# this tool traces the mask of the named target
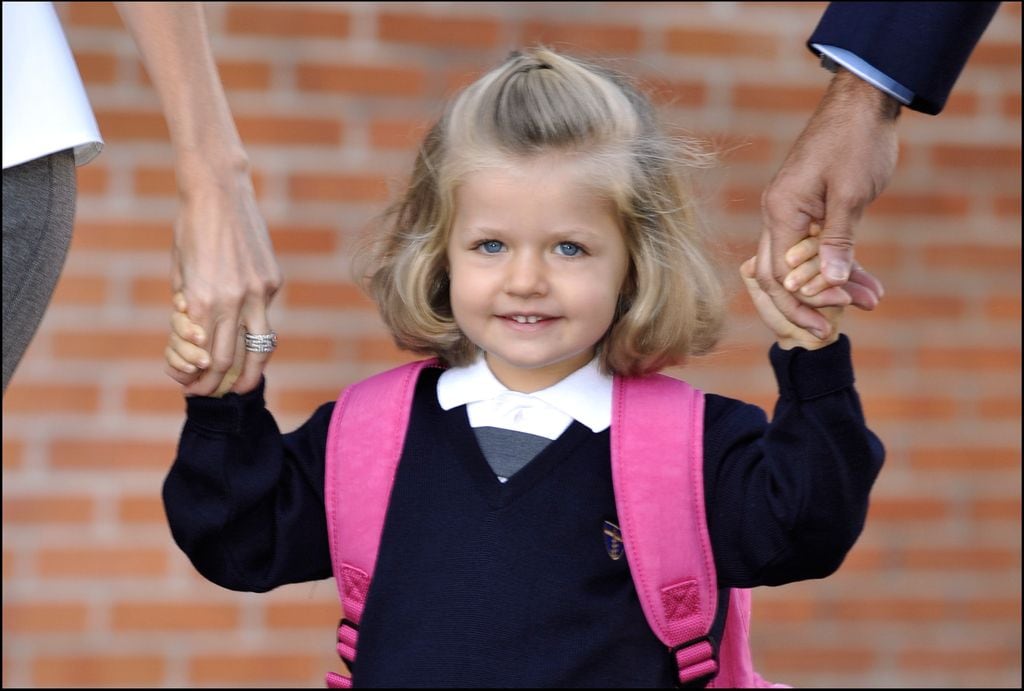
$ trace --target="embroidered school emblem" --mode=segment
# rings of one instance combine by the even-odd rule
[[[609,521],[604,521],[603,526],[603,532],[605,548],[609,556],[612,560],[618,560],[624,555],[624,545],[619,527]]]

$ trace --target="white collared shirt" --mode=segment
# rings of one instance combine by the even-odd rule
[[[610,427],[612,408],[612,377],[601,372],[596,358],[552,386],[529,394],[511,391],[493,375],[482,354],[475,363],[465,367],[447,369],[440,377],[437,386],[438,401],[445,411],[465,404],[471,427],[493,427],[541,436],[552,440],[557,439],[575,419],[596,433]]]

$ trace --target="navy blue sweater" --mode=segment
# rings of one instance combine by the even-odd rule
[[[504,485],[498,482],[479,449],[463,407],[442,411],[436,400],[437,369],[426,369],[419,379],[406,442],[393,489],[374,578],[363,617],[354,680],[357,686],[512,687],[673,687],[675,665],[646,624],[625,560],[611,561],[603,545],[603,521],[617,522],[611,481],[608,430],[595,434],[577,422]],[[771,423],[760,408],[709,393],[706,398],[704,475],[708,523],[721,587],[772,585],[829,575],[837,568],[863,528],[869,492],[884,457],[880,441],[866,428],[855,389],[847,338],[819,351],[771,349],[780,395]],[[282,436],[263,402],[262,389],[221,399],[190,398],[178,454],[163,489],[173,537],[205,577],[232,590],[265,591],[282,584],[327,578],[331,573],[323,494],[326,435],[333,403],[324,404],[300,429]]]

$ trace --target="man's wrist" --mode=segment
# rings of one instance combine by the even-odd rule
[[[833,45],[815,43],[810,46],[819,54],[822,67],[834,73],[841,67],[847,70],[904,105],[908,105],[914,101],[914,92],[853,52]]]
[[[838,64],[829,87],[829,92],[847,101],[873,104],[875,110],[883,120],[895,121],[898,117],[901,109],[901,103],[897,100]]]

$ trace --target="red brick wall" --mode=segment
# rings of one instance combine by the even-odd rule
[[[1021,4],[1004,3],[960,79],[946,112],[937,119],[906,111],[901,122],[902,153],[895,181],[858,228],[858,257],[884,279],[889,293],[875,313],[850,315],[845,324],[855,343],[859,384],[870,420],[890,450],[863,536],[838,574],[826,580],[760,590],[755,598],[755,658],[766,677],[803,686],[1020,686],[1020,498],[1021,476],[1020,268]],[[161,371],[168,310],[168,252],[176,201],[165,127],[131,42],[109,2],[58,4],[107,142],[103,155],[80,171],[81,192],[73,247],[56,298],[3,403],[3,685],[320,686],[324,670],[336,668],[332,628],[338,617],[333,581],[288,586],[266,595],[230,593],[200,579],[169,537],[158,494],[183,419],[180,393]],[[829,80],[802,44],[825,6],[821,3],[609,3],[210,3],[208,13],[215,50],[239,126],[254,163],[257,189],[287,279],[272,313],[282,343],[269,369],[271,406],[289,430],[342,385],[400,360],[373,310],[346,279],[351,240],[401,180],[417,138],[450,91],[521,43],[536,41],[612,56],[620,67],[656,87],[666,118],[728,149],[706,188],[718,231],[738,264],[758,235],[757,198]],[[719,353],[694,364],[684,375],[704,388],[768,405],[774,391],[764,352],[770,340],[738,293],[729,335]]]

